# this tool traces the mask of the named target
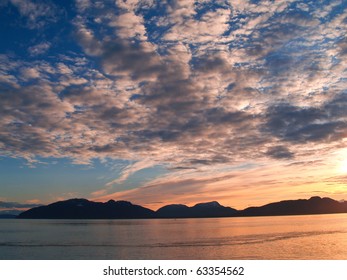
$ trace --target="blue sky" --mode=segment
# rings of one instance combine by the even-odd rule
[[[92,1],[86,0],[64,1],[1,0],[0,85],[0,201],[48,203],[60,199],[84,197],[96,200],[125,199],[155,208],[168,203],[193,203],[215,199],[236,208],[280,199],[303,197],[319,194],[341,199],[346,197],[345,163],[347,128],[346,99],[347,14],[345,1],[255,1],[247,0],[159,1],[151,0],[111,1]]]

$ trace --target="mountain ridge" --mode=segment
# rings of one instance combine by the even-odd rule
[[[229,217],[237,213],[237,210],[233,208],[220,205],[216,200],[211,202],[199,203],[191,207],[181,204],[173,204],[164,206],[160,208],[156,211],[157,218],[186,218],[219,217]]]
[[[118,201],[110,200],[107,202],[95,202],[80,198],[75,198],[67,200],[55,202],[46,206],[35,207],[24,212],[18,215],[18,218],[49,219],[129,219],[136,218],[140,219],[147,218],[153,218],[155,213],[153,210],[125,201]]]
[[[221,217],[238,217],[261,216],[301,215],[318,214],[347,213],[347,201],[340,202],[326,197],[323,198],[315,196],[308,199],[286,200],[271,203],[260,206],[249,207],[242,210],[237,210],[230,207],[223,206],[216,201],[200,203],[190,207],[183,204],[172,204],[163,206],[156,211],[150,209],[124,200],[119,201],[111,200],[104,202],[95,202],[81,198],[77,198],[55,202],[45,206],[40,206],[32,208],[18,215],[17,218],[24,219],[138,219],[161,218],[198,218]]]
[[[347,213],[347,202],[340,202],[327,197],[322,198],[318,196],[314,196],[309,199],[287,200],[276,202],[271,203],[258,207],[249,207],[238,212],[242,216],[270,216],[293,215],[323,214],[342,213]]]

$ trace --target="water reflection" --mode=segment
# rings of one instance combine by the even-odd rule
[[[328,215],[297,216],[275,217],[220,218],[200,219],[167,219],[145,220],[0,220],[0,246],[2,253],[0,258],[5,259],[347,259],[347,214]]]

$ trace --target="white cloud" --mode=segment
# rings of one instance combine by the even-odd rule
[[[177,9],[173,9],[169,15],[169,20],[167,23],[168,26],[173,25],[163,37],[164,40],[173,41],[179,41],[189,43],[210,43],[214,41],[218,41],[223,34],[229,28],[228,20],[232,10],[224,9],[220,9],[206,13],[198,20],[194,18],[195,14],[194,9],[187,5],[188,6],[181,7]]]
[[[86,10],[92,6],[92,4],[90,0],[75,0],[78,11],[81,13],[85,12]]]
[[[52,45],[48,42],[42,42],[42,43],[35,45],[29,48],[28,51],[30,54],[30,55],[34,56],[43,54],[47,52],[51,46]]]
[[[107,183],[106,186],[109,187],[114,185],[123,183],[127,178],[138,171],[147,168],[154,166],[156,163],[150,160],[146,159],[146,160],[136,162],[136,163],[128,165],[127,167],[123,169],[121,174],[120,177]]]
[[[21,75],[24,80],[35,79],[39,78],[40,76],[40,75],[39,71],[35,68],[22,68],[21,71]]]

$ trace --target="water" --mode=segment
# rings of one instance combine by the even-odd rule
[[[218,218],[200,219],[113,220],[0,220],[0,259],[63,259],[67,260],[78,259],[246,259],[347,259],[347,214],[291,216],[275,217]]]

